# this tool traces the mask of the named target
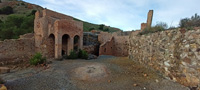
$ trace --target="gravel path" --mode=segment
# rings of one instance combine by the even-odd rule
[[[189,89],[183,86],[166,79],[165,80],[162,76],[155,72],[139,64],[132,61],[127,58],[114,57],[108,56],[102,56],[95,60],[73,60],[53,61],[53,62],[47,70],[43,67],[38,68],[34,67],[30,67],[26,69],[20,70],[12,70],[11,73],[3,74],[0,75],[6,82],[5,84],[8,88],[8,90],[146,90],[189,90]]]

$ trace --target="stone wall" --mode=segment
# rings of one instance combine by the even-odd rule
[[[98,35],[94,33],[88,32],[84,32],[83,35],[83,50],[84,50],[90,54],[93,54],[98,56],[99,54],[99,48],[100,44],[98,40]]]
[[[28,60],[33,56],[31,55],[35,54],[34,39],[33,34],[27,34],[19,37],[22,37],[19,39],[15,39],[5,40],[0,42],[0,65],[15,64],[22,61],[27,60]]]
[[[125,57],[123,56],[128,56],[128,48],[129,40],[128,35],[132,32],[117,32],[110,34],[112,33],[101,32],[98,38],[98,39],[101,44],[99,50],[99,55],[107,55],[120,56]]]
[[[139,36],[134,34],[131,34],[129,38],[130,39],[129,52],[129,56],[131,59],[139,62],[161,72],[162,73],[170,79],[186,86],[194,87],[199,86],[200,86],[200,29],[196,30],[192,30],[188,31],[182,30],[171,30],[155,33],[152,34]]]

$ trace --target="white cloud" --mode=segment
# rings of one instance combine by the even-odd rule
[[[58,0],[38,0],[38,3],[34,1],[35,3],[40,5],[49,9],[55,10],[55,11],[63,13],[80,19],[86,21],[93,23],[100,24],[105,24],[111,26],[120,28],[124,30],[128,30],[139,29],[142,22],[146,22],[148,10],[153,9],[154,11],[153,24],[157,23],[156,22],[156,21],[160,21],[167,22],[170,26],[171,22],[174,25],[178,25],[178,23],[180,19],[185,17],[189,17],[195,13],[199,13],[200,15],[200,10],[199,5],[200,1],[198,0],[153,0],[155,1],[149,0]],[[43,2],[44,3],[39,3],[39,2]]]

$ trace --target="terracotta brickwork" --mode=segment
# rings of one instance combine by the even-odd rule
[[[147,27],[147,23],[141,23],[141,30],[143,30]]]
[[[75,45],[78,46],[78,49],[82,49],[83,39],[83,23],[78,21],[73,20],[73,17],[72,17],[55,12],[50,10],[45,9],[42,11],[37,11],[35,15],[34,27],[35,37],[35,44],[36,50],[37,52],[41,52],[44,56],[49,57],[56,58],[60,58],[65,54],[69,54],[70,52],[70,51],[74,50],[75,46],[74,48]],[[75,37],[78,37],[78,41],[76,44],[75,41]]]
[[[153,10],[149,10],[147,17],[147,22],[145,23],[141,23],[141,30],[144,30],[146,28],[150,28],[152,24],[153,16]]]
[[[147,18],[147,26],[148,28],[151,27],[152,23],[153,15],[153,10],[149,10]]]

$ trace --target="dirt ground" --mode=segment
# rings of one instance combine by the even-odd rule
[[[2,74],[0,75],[6,82],[5,84],[8,88],[8,90],[189,90],[189,89],[179,84],[166,79],[160,74],[159,73],[147,68],[140,64],[131,60],[130,60],[126,57],[115,57],[103,56],[99,58],[94,60],[71,60],[55,61],[54,59],[52,64],[50,64],[48,68],[40,67],[29,67],[25,69],[15,69],[10,72],[12,73]]]

